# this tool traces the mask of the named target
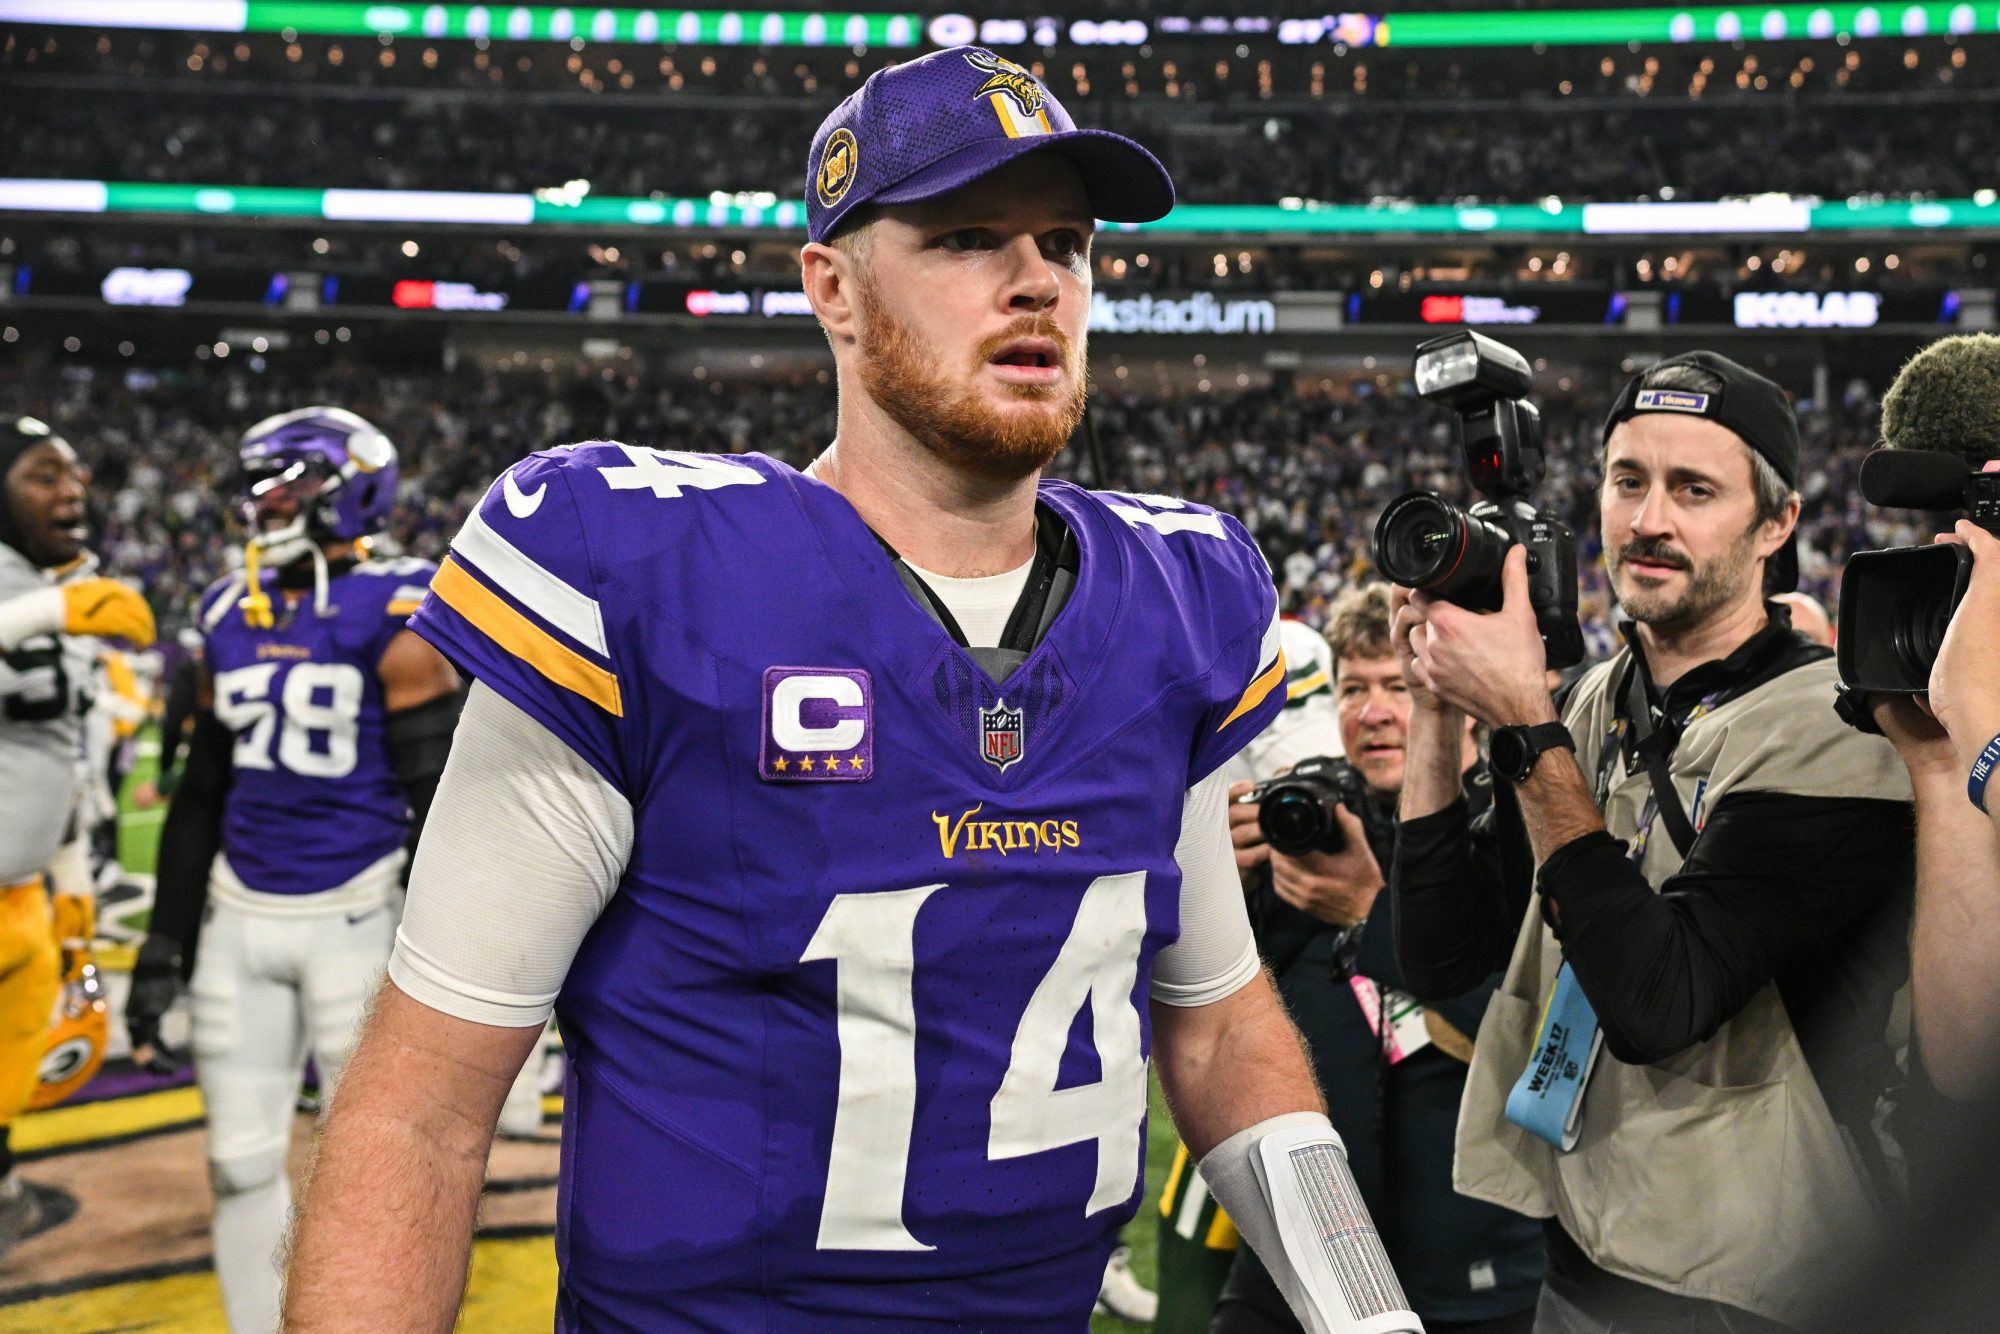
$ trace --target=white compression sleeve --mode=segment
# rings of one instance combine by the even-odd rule
[[[1343,1142],[1321,1112],[1294,1112],[1272,1117],[1229,1137],[1203,1157],[1198,1166],[1202,1179],[1263,1263],[1308,1334],[1422,1334],[1423,1326],[1409,1306],[1346,1162]]]
[[[10,652],[27,639],[60,631],[64,623],[65,611],[62,589],[51,586],[25,593],[0,603],[0,652]]]
[[[1188,790],[1184,804],[1182,829],[1174,855],[1182,874],[1179,939],[1159,953],[1154,963],[1150,994],[1155,1001],[1184,1008],[1206,1005],[1229,996],[1257,976],[1260,966],[1227,826],[1227,769],[1226,765]]]
[[[505,1027],[533,1027],[545,1022],[580,943],[616,890],[631,850],[634,821],[629,801],[566,744],[490,688],[473,683],[414,860],[407,904],[388,971],[400,990],[432,1008],[472,1022]]]

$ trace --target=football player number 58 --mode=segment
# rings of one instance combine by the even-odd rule
[[[273,682],[281,663],[267,662],[216,674],[214,713],[237,736],[232,761],[237,768],[268,770],[279,766],[306,777],[339,778],[351,772],[357,763],[358,722],[365,686],[360,669],[351,664],[301,662],[292,666],[273,700]],[[272,738],[275,731],[277,738],[274,757]]]
[[[1084,1212],[1089,1215],[1129,1199],[1137,1179],[1141,1115],[1147,1093],[1139,1017],[1132,1000],[1145,926],[1144,871],[1098,877],[1087,889],[1068,937],[1019,1018],[1006,1074],[990,1103],[989,1159],[1015,1158],[1092,1140],[1096,1146],[1096,1182]],[[923,904],[942,885],[842,896],[834,898],[801,959],[836,961],[837,1034],[841,1061],[832,1145],[818,1240],[820,1250],[930,1250],[903,1225],[902,1209],[916,1104],[915,924]],[[1087,1000],[1101,1075],[1096,1083],[1055,1088],[1072,1021]]]

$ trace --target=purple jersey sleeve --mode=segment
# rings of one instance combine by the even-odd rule
[[[431,583],[429,594],[407,624],[467,674],[482,681],[555,733],[621,791],[625,786],[617,738],[627,702],[607,630],[586,528],[563,464],[568,451],[552,450],[529,456],[501,476],[466,521]]]
[[[1276,590],[1267,562],[1246,530],[1232,516],[1218,515],[1226,541],[1219,547],[1195,548],[1217,567],[1205,581],[1219,652],[1206,682],[1210,703],[1193,741],[1188,778],[1190,787],[1214,771],[1261,733],[1284,706],[1286,668],[1281,647]]]

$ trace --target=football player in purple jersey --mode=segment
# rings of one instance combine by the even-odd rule
[[[803,280],[838,367],[838,436],[804,473],[761,455],[702,456],[605,441],[549,449],[506,471],[460,532],[412,626],[476,679],[417,860],[389,977],[332,1110],[295,1241],[287,1329],[450,1329],[462,1294],[484,1164],[500,1101],[553,1005],[568,1051],[555,1322],[560,1330],[1085,1329],[1113,1243],[1141,1197],[1149,1058],[1204,1175],[1314,1331],[1417,1330],[1357,1196],[1294,1032],[1257,963],[1227,833],[1225,760],[1261,730],[1285,700],[1274,587],[1262,555],[1236,520],[1171,498],[1090,492],[1040,476],[1083,412],[1093,219],[1145,221],[1172,207],[1166,172],[1134,142],[1077,128],[1031,73],[978,48],[951,48],[877,73],[823,123],[811,149]]]
[[[215,1261],[231,1328],[241,1334],[277,1327],[280,1273],[275,1256],[291,1204],[285,1166],[303,1057],[312,1054],[325,1088],[337,1080],[391,947],[408,842],[432,800],[462,698],[458,676],[438,651],[404,627],[436,568],[427,561],[367,559],[365,539],[381,526],[395,500],[398,453],[379,429],[342,408],[309,407],[270,418],[247,431],[238,450],[249,490],[243,513],[252,530],[243,571],[217,582],[198,603],[205,663],[193,736],[161,839],[154,918],[135,965],[127,1022],[137,1056],[147,1060],[159,1039],[159,1019],[191,972],[193,1054],[207,1112]]]

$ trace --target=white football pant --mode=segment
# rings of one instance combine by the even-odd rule
[[[404,857],[400,851],[335,889],[312,895],[272,895],[247,889],[218,855],[192,983],[192,1044],[207,1117],[209,1171],[215,1197],[212,1229],[216,1269],[232,1334],[271,1334],[278,1329],[281,1277],[279,1253],[291,1204],[286,1162],[304,1058],[310,1052],[317,1067],[323,1103],[330,1097],[392,950],[397,919],[392,900]]]

